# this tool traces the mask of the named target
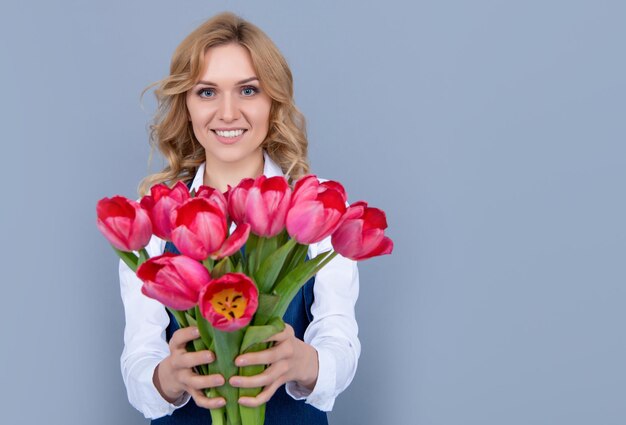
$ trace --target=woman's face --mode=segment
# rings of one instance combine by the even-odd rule
[[[207,163],[215,165],[220,164],[245,165],[250,162],[262,160],[261,144],[268,134],[271,99],[263,90],[253,67],[250,55],[245,47],[233,43],[209,48],[204,56],[204,67],[198,82],[187,92],[186,103],[195,136],[201,145],[205,148]]]

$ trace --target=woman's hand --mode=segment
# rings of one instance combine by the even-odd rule
[[[295,337],[294,329],[287,323],[285,329],[281,332],[267,339],[266,342],[275,341],[276,345],[266,350],[239,355],[235,360],[236,366],[244,366],[265,364],[270,366],[262,373],[251,377],[235,376],[231,377],[229,382],[232,386],[246,388],[265,387],[256,397],[241,397],[238,403],[250,407],[255,407],[267,402],[280,386],[290,381],[295,381],[299,384],[309,389],[313,389],[317,380],[319,366],[317,352],[312,346]]]
[[[187,352],[185,347],[187,343],[199,337],[198,327],[188,327],[179,329],[173,333],[169,343],[170,355],[160,362],[156,368],[153,377],[153,382],[160,393],[168,402],[173,403],[179,399],[186,392],[190,394],[198,406],[210,409],[225,406],[225,401],[223,397],[207,398],[201,390],[224,385],[224,379],[221,374],[205,375],[199,375],[192,368],[197,365],[212,363],[215,359],[214,354],[208,350],[193,352]]]

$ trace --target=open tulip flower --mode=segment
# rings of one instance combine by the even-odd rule
[[[333,234],[331,238],[332,245],[335,251],[348,258],[355,260],[362,260],[381,255],[390,254],[393,249],[393,244],[392,240],[384,235],[384,231],[387,227],[387,223],[385,213],[380,209],[368,207],[366,202],[360,201],[351,205],[346,212],[343,223],[339,227]]]
[[[200,294],[199,306],[201,313],[214,328],[222,331],[231,332],[239,329],[249,324],[258,306],[258,289],[252,280],[243,273],[227,273],[220,278],[213,280],[205,286]]]
[[[169,252],[162,255],[151,258],[139,266],[136,273],[139,278],[144,282],[141,290],[143,294],[160,302],[164,305],[176,310],[187,310],[197,305],[200,292],[209,282],[211,278],[210,274],[206,267],[197,261],[183,255],[176,255]]]
[[[316,176],[310,174],[296,182],[289,211],[286,220],[286,225],[289,235],[301,244],[312,244],[322,240],[334,232],[340,224],[346,209],[346,193],[342,185],[333,181],[319,182]]]
[[[224,210],[218,205],[203,197],[196,197],[187,201],[175,209],[172,215],[173,226],[172,233],[172,241],[180,252],[196,260],[202,261],[208,258],[218,259],[231,255],[239,250],[247,240],[250,228],[247,224],[239,225],[234,233],[228,238],[227,220]]]
[[[143,197],[140,202],[148,213],[152,222],[154,235],[162,239],[171,240],[171,232],[172,228],[171,215],[174,208],[190,198],[189,192],[185,184],[180,180],[173,188],[169,188],[166,184],[158,184],[151,187],[151,194]]]
[[[148,213],[136,202],[121,196],[114,196],[114,197],[101,199],[97,204],[97,227],[105,237],[116,249],[127,252],[136,251],[145,247],[148,243],[152,234],[152,225]]]

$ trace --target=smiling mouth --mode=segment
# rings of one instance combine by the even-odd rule
[[[239,129],[235,130],[230,130],[226,131],[218,130],[210,130],[212,131],[219,136],[225,138],[236,138],[242,135],[247,130],[243,129]]]

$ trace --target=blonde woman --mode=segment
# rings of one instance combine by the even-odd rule
[[[206,184],[222,191],[248,177],[284,175],[293,181],[309,172],[305,120],[294,105],[292,74],[284,58],[272,41],[256,26],[230,13],[222,13],[205,22],[185,38],[173,55],[169,76],[157,84],[158,111],[151,132],[152,141],[169,163],[162,172],[147,177],[140,185],[141,196],[154,184],[164,182],[171,185],[182,179],[192,190]],[[354,376],[360,351],[354,307],[358,294],[358,273],[355,262],[338,256],[301,289],[285,315],[286,329],[274,337],[275,345],[268,350],[241,355],[235,361],[240,365],[265,364],[269,366],[263,373],[254,377],[233,376],[229,382],[236,387],[264,387],[258,397],[241,397],[239,403],[252,407],[267,402],[266,425],[309,424],[327,424],[326,412],[332,409],[335,399],[349,384]],[[195,327],[177,329],[162,305],[140,293],[141,283],[127,266],[120,262],[120,278],[126,321],[121,367],[130,403],[156,424],[210,424],[210,409],[225,405],[223,398],[207,398],[201,389],[223,385],[225,379],[219,375],[199,376],[193,370],[194,366],[215,361],[215,354],[209,351],[187,353],[185,344],[199,336]],[[172,245],[153,236],[147,249],[151,257],[176,249]],[[310,246],[308,254],[310,258],[331,248],[329,238]]]

